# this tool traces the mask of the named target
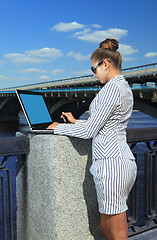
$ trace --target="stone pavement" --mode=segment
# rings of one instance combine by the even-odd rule
[[[145,232],[141,234],[139,234],[135,236],[129,238],[129,240],[157,240],[157,228],[155,229],[153,229]]]

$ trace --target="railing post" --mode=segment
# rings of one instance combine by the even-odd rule
[[[138,175],[135,182],[135,183],[130,193],[128,201],[129,208],[128,212],[127,216],[128,214],[127,220],[128,218],[128,226],[129,230],[135,231],[135,226],[132,224],[136,223],[138,215]],[[136,142],[135,144],[131,144],[131,146],[130,147],[136,160],[136,164],[138,161],[136,152],[134,152],[135,146],[136,148]]]
[[[27,137],[23,135],[20,134],[20,137],[14,137],[0,138],[0,145],[1,147],[0,152],[0,156],[2,156],[3,157],[0,164],[0,173],[1,185],[2,205],[3,226],[3,240],[13,240],[13,210],[12,195],[11,174],[9,169],[5,167],[8,160],[9,161],[9,156],[14,156],[27,154],[29,151],[29,141]],[[7,219],[7,213],[9,211],[9,219]],[[9,220],[9,228],[7,223]],[[8,198],[6,198],[6,197],[8,193]],[[7,205],[8,207],[8,211],[7,210]],[[9,235],[9,238],[6,237]],[[9,233],[9,234],[6,233],[10,232]],[[6,187],[7,184],[7,189]]]
[[[1,186],[2,200],[2,209],[3,223],[3,234],[4,240],[7,240],[7,234],[6,219],[6,207],[5,200],[6,202],[5,197],[5,185],[4,178],[1,174],[0,176],[1,180]]]
[[[145,208],[147,219],[148,217],[147,225],[153,225],[153,221],[157,223],[157,218],[156,220],[157,214],[157,148],[151,146],[151,145],[148,141],[147,145],[149,149],[145,154],[145,165],[144,176],[145,182],[144,186],[145,186],[144,190],[145,198]]]
[[[5,171],[7,174],[7,181],[8,189],[7,187],[8,196],[7,203],[8,201],[9,213],[9,226],[10,240],[13,240],[13,216],[12,199],[12,192],[11,181],[11,177],[9,169],[5,168],[1,167],[3,168],[0,167],[0,171]],[[5,191],[6,193],[5,185],[5,181],[3,176],[1,174],[2,184],[2,203],[3,217],[3,221],[4,239],[8,239],[6,238],[7,234],[7,230],[6,217],[6,204]]]

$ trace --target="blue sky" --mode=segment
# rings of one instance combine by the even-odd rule
[[[1,0],[0,7],[0,88],[10,87],[71,77],[92,74],[90,68],[91,67],[90,56],[95,49],[99,46],[99,42],[107,38],[117,38],[120,43],[120,51],[123,61],[122,68],[132,67],[157,62],[157,23],[156,18],[157,0],[131,0],[108,1],[82,0],[57,1],[51,0]]]

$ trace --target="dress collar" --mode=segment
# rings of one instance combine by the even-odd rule
[[[120,74],[116,76],[107,82],[115,81],[124,80],[124,76],[121,74]]]

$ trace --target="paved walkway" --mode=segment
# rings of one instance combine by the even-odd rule
[[[145,232],[141,234],[139,234],[135,236],[129,238],[129,240],[157,240],[157,228],[155,229],[153,229]]]

